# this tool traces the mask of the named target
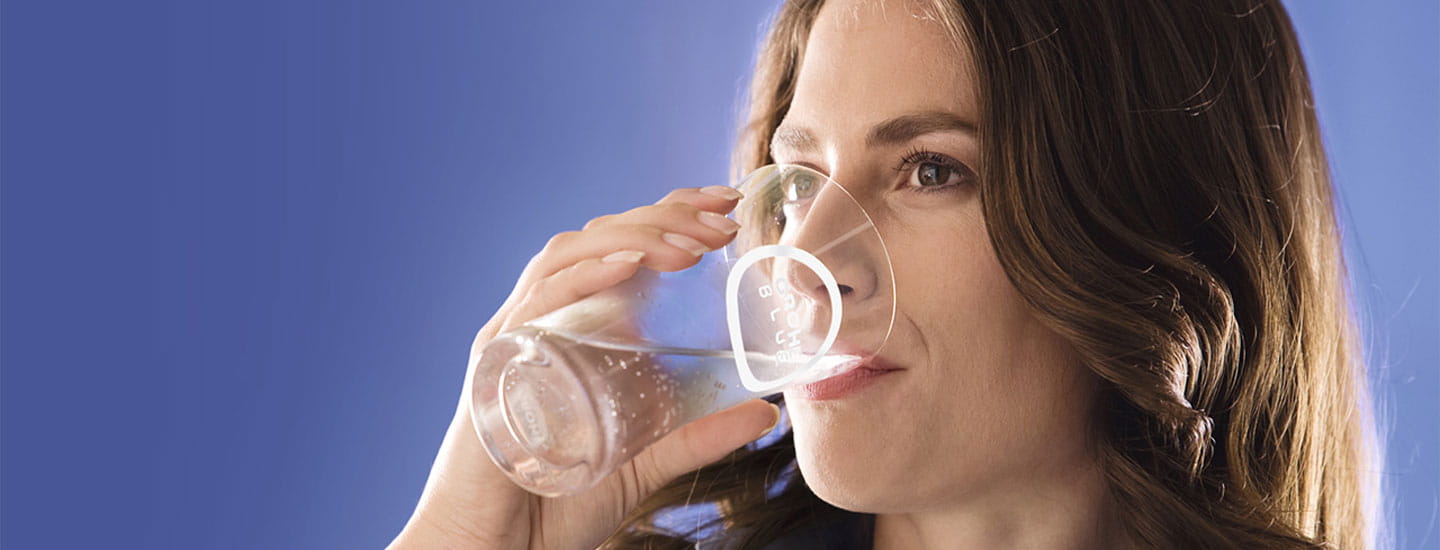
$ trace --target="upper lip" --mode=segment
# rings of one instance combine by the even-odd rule
[[[904,370],[903,368],[896,365],[879,356],[870,356],[865,358],[860,368],[865,368],[873,370],[889,371],[890,370]]]
[[[864,368],[883,371],[892,370],[903,370],[903,367],[898,366],[881,356],[857,346],[855,346],[843,341],[836,341],[829,352],[830,354],[853,355],[860,357],[860,364],[857,368]]]

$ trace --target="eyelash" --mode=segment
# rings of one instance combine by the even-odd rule
[[[911,147],[894,170],[898,173],[903,174],[923,163],[930,163],[940,165],[961,175],[962,180],[972,172],[969,168],[947,156],[919,147]],[[916,192],[927,193],[943,192],[959,187],[959,184],[943,185],[935,186],[921,186],[916,188]]]

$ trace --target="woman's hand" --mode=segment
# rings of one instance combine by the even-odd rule
[[[574,496],[542,498],[517,487],[494,465],[483,450],[471,420],[468,395],[472,372],[467,372],[461,398],[419,502],[407,525],[393,542],[391,548],[504,548],[559,549],[594,548],[619,525],[625,514],[656,489],[680,475],[714,461],[765,433],[778,420],[778,408],[754,399],[683,426],[644,451],[593,488]],[[740,194],[726,186],[676,189],[655,204],[593,219],[582,230],[558,234],[528,263],[508,299],[474,339],[468,368],[474,370],[481,349],[496,335],[634,276],[641,265],[660,271],[677,271],[697,264],[702,253],[722,247],[732,239],[737,227],[723,215],[735,207]]]

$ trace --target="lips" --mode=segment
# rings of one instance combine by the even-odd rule
[[[905,370],[878,356],[859,359],[853,364],[844,365],[838,369],[839,373],[826,379],[800,386],[796,389],[801,397],[815,401],[835,400],[854,394],[865,388],[870,386],[889,374]]]

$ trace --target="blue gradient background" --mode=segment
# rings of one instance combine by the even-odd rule
[[[6,1],[0,9],[0,123],[0,237],[3,241],[0,373],[0,546],[7,548],[359,548],[384,546],[408,518],[455,405],[471,337],[508,293],[525,262],[553,233],[580,227],[588,218],[648,203],[672,187],[724,183],[734,117],[762,26],[776,2],[595,2],[556,6],[463,2],[143,1]],[[1397,536],[1408,549],[1437,545],[1440,296],[1440,152],[1440,60],[1436,3],[1291,2],[1309,60],[1334,168],[1390,442],[1386,478],[1393,486]]]

